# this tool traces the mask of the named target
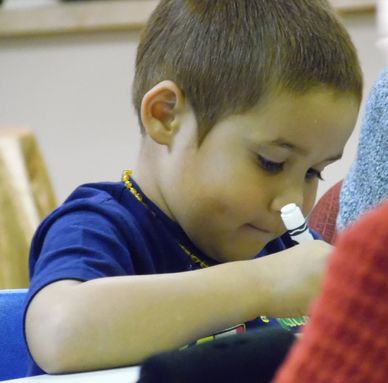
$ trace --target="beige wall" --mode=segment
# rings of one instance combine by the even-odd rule
[[[4,39],[0,40],[0,125],[28,125],[33,129],[40,143],[57,196],[60,202],[80,183],[104,180],[114,181],[119,179],[121,170],[134,165],[140,142],[136,118],[132,109],[130,92],[136,46],[138,35],[133,32],[101,33],[43,37]],[[369,14],[354,16],[347,16],[345,22],[359,51],[365,76],[366,93],[385,63],[375,44],[377,37],[374,16]],[[348,144],[343,160],[326,171],[324,175],[327,181],[320,186],[319,195],[338,180],[344,177],[356,150],[357,131]]]
[[[139,137],[136,120],[131,104],[131,82],[136,45],[138,38],[137,33],[119,33],[68,35],[60,37],[34,38],[21,38],[0,42],[0,125],[28,124],[35,132],[41,146],[58,199],[62,200],[80,183],[103,180],[119,180],[121,170],[134,164],[139,145]]]

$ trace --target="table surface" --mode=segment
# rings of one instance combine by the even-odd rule
[[[136,383],[139,377],[140,368],[138,365],[133,367],[129,367],[81,373],[60,375],[42,375],[24,378],[2,381],[1,383],[11,382],[16,383],[66,383],[64,382],[78,383]]]

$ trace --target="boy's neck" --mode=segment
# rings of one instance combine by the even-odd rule
[[[133,178],[139,186],[144,194],[166,214],[170,219],[175,220],[171,213],[163,196],[163,194],[159,187],[158,180],[158,148],[149,148],[150,143],[144,142],[144,140],[141,147],[137,161],[136,167],[132,169],[133,171]]]

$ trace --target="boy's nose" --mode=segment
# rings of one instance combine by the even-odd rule
[[[304,205],[304,192],[302,187],[300,188],[295,186],[291,188],[289,187],[279,191],[272,200],[271,205],[271,210],[275,211],[280,213],[281,208],[288,204],[293,203],[297,204],[302,210]]]

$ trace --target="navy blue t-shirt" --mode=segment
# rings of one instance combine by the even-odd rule
[[[143,197],[142,203],[121,183],[99,183],[82,185],[76,189],[62,205],[54,211],[41,223],[34,236],[31,247],[29,264],[31,281],[26,303],[25,310],[35,294],[45,286],[56,281],[66,279],[74,279],[82,281],[105,277],[162,273],[182,272],[200,268],[199,260],[211,266],[216,264],[193,244],[180,227],[160,210],[155,204],[142,194],[140,188],[132,181]],[[285,234],[269,243],[258,255],[259,257],[283,250],[294,245],[289,236]],[[29,371],[30,375],[43,373],[35,363]],[[271,323],[272,319],[263,318],[262,323]],[[194,260],[186,252],[194,254],[198,259]]]

